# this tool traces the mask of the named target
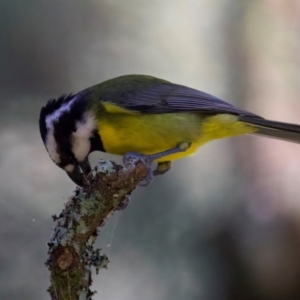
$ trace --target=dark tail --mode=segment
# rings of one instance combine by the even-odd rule
[[[255,126],[259,130],[253,134],[279,139],[296,143],[300,143],[300,125],[293,124],[274,121],[263,119],[263,118],[247,116],[241,116],[239,119],[244,122]]]

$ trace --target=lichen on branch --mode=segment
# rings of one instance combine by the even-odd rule
[[[93,245],[98,233],[99,228],[104,225],[107,218],[116,211],[125,208],[129,201],[131,193],[142,180],[146,178],[149,171],[147,165],[143,164],[140,160],[133,161],[124,167],[107,160],[101,160],[91,175],[91,185],[81,188],[76,188],[74,195],[70,197],[63,210],[60,214],[53,216],[53,220],[56,222],[53,235],[48,245],[49,247],[48,252],[49,256],[46,264],[50,271],[51,283],[48,290],[52,300],[90,300],[95,292],[89,290],[92,283],[91,270],[95,266],[97,274],[100,268],[106,268],[109,261],[107,256],[101,253],[100,249],[94,249]]]

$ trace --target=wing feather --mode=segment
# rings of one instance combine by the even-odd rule
[[[122,106],[127,109],[134,110],[139,112],[153,114],[186,111],[195,111],[208,114],[230,113],[231,114],[249,116],[256,116],[256,115],[245,110],[236,107],[216,97],[198,90],[175,84],[162,82],[164,83],[157,84],[157,83],[152,86],[145,89],[129,91],[123,94]]]
[[[181,85],[176,84],[150,76],[140,75],[125,75],[105,82],[99,85],[98,89],[102,101],[110,102],[123,108],[146,114],[154,114],[191,111],[206,114],[218,114],[227,113],[237,115],[248,116],[260,118],[254,114],[234,106],[218,98],[204,92]]]

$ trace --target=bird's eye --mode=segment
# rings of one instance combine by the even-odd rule
[[[71,161],[73,159],[71,155],[61,154],[61,156],[60,156],[62,161]]]

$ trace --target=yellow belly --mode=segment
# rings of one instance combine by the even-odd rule
[[[177,113],[161,114],[140,114],[108,113],[101,116],[99,123],[99,131],[105,150],[109,153],[123,155],[128,152],[136,152],[144,154],[153,154],[174,148],[183,142],[191,142],[191,146],[187,151],[174,154],[162,158],[157,161],[172,161],[189,155],[195,152],[197,148],[205,143],[215,139],[251,133],[256,131],[254,127],[239,121],[236,116],[225,114],[218,115],[210,117],[204,116],[198,113],[182,112]]]

